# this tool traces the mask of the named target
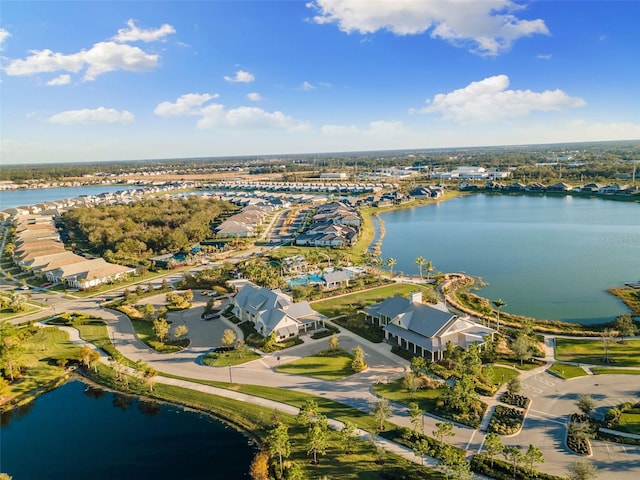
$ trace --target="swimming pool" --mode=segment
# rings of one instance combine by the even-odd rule
[[[287,282],[290,287],[299,286],[322,284],[324,281],[322,277],[314,274],[310,274],[292,279]]]

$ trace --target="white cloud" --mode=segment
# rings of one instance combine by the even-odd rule
[[[46,73],[60,71],[60,70],[75,73],[79,72],[83,68],[86,63],[84,57],[85,51],[79,53],[67,55],[60,53],[55,53],[48,49],[43,50],[30,50],[31,55],[23,59],[11,60],[5,69],[6,74],[14,76],[29,75],[39,73]]]
[[[252,92],[247,94],[247,98],[252,101],[257,102],[261,101],[263,99],[261,95],[259,93],[255,92]]]
[[[306,81],[304,81],[300,88],[305,91],[315,90],[313,89],[317,88],[310,83],[311,82]]]
[[[255,77],[250,73],[242,70],[238,70],[234,77],[226,76],[224,78],[225,81],[235,83],[249,83],[254,81]]]
[[[71,81],[71,76],[67,74],[63,74],[47,82],[47,85],[52,86],[68,85]]]
[[[159,55],[148,53],[138,47],[111,41],[94,43],[91,48],[68,54],[53,51],[49,49],[37,50],[29,50],[30,55],[22,59],[12,59],[4,69],[6,75],[18,76],[57,72],[62,71],[66,72],[77,73],[85,69],[84,81],[94,81],[98,75],[115,70],[123,70],[133,72],[144,72],[153,70],[159,63]],[[130,30],[122,30],[114,37],[121,41],[125,39],[149,41],[161,39],[166,34],[176,32],[171,26],[166,24],[156,30],[138,30],[131,19],[129,23]]]
[[[87,80],[93,80],[100,74],[119,69],[135,72],[144,72],[152,70],[157,66],[158,62],[159,56],[146,53],[138,47],[110,42],[101,42],[96,44],[87,52],[85,56],[88,67],[84,79]]]
[[[137,41],[150,42],[163,40],[165,36],[176,32],[173,26],[168,24],[164,24],[160,27],[156,29],[139,29],[132,18],[127,21],[128,29],[119,29],[117,34],[111,39],[120,43]]]
[[[0,50],[4,49],[3,48],[3,45],[4,43],[11,35],[8,31],[2,28],[0,28]]]
[[[544,60],[548,60],[552,59],[552,54],[539,54],[535,57],[538,59]]]
[[[449,93],[435,95],[431,101],[427,100],[428,105],[421,109],[412,109],[409,113],[441,113],[445,119],[463,122],[488,122],[506,118],[521,117],[535,110],[542,111],[556,111],[584,106],[586,102],[582,99],[577,97],[571,97],[561,90],[546,90],[542,92],[534,92],[530,90],[508,90],[509,78],[505,75],[498,75],[474,82],[461,89],[455,90]]]
[[[193,93],[183,95],[178,98],[175,103],[167,102],[163,102],[156,106],[154,113],[159,116],[176,116],[197,115],[201,115],[202,105],[209,101],[218,97],[218,94],[197,94]]]
[[[119,111],[112,109],[108,109],[104,107],[99,107],[95,109],[72,110],[59,113],[49,118],[48,121],[52,123],[67,125],[87,124],[106,123],[119,123],[128,124],[133,123],[135,118],[133,114],[125,110]]]
[[[228,109],[222,104],[208,102],[217,98],[218,94],[185,94],[178,98],[175,103],[164,102],[155,107],[154,114],[161,116],[199,116],[197,127],[201,129],[218,128],[243,129],[258,129],[281,128],[291,131],[309,128],[307,124],[278,111],[268,112],[260,108],[244,106],[232,109]]]
[[[371,34],[381,30],[386,30],[398,35],[417,35],[429,32],[431,38],[439,38],[458,46],[467,46],[472,52],[482,55],[494,56],[509,49],[512,43],[519,38],[539,34],[549,34],[543,19],[525,20],[516,17],[515,12],[523,8],[512,0],[493,0],[471,1],[449,0],[428,1],[406,0],[380,1],[345,0],[314,0],[306,5],[316,10],[317,14],[313,19],[317,24],[337,24],[339,29],[347,33]]]

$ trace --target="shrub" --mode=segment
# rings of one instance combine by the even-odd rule
[[[503,435],[511,435],[517,433],[521,428],[524,417],[524,411],[515,408],[498,405],[495,410],[490,422],[488,429],[488,432]]]
[[[527,397],[516,393],[512,393],[507,391],[501,396],[500,400],[505,403],[521,408],[526,409],[530,404],[531,400]]]

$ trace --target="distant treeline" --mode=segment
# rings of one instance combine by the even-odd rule
[[[111,162],[0,166],[0,180],[23,182],[38,180],[49,181],[60,181],[67,178],[100,173],[107,175],[131,174],[162,170],[176,175],[216,173],[216,171],[241,167],[244,172],[261,173],[319,171],[335,171],[340,170],[358,173],[382,167],[407,166],[427,166],[431,169],[445,169],[464,165],[502,168],[515,167],[524,167],[535,169],[530,172],[524,171],[528,178],[543,168],[550,170],[550,176],[558,177],[557,169],[564,169],[569,176],[596,178],[614,178],[616,174],[632,173],[634,162],[640,162],[640,141],[630,141],[577,143],[519,146],[400,150],[379,151],[238,157],[220,157]],[[555,159],[560,159],[557,166],[535,167],[537,163],[553,163]]]
[[[219,216],[238,208],[226,202],[194,196],[179,199],[163,198],[146,200],[127,205],[102,206],[75,208],[63,214],[63,220],[68,236],[69,243],[75,248],[79,248],[104,257],[108,261],[123,263],[142,260],[154,255],[189,250],[190,246],[212,236],[211,225]]]

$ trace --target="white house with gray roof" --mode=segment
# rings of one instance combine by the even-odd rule
[[[312,309],[307,301],[294,303],[291,297],[278,290],[272,290],[247,282],[234,298],[233,312],[240,320],[252,322],[257,332],[264,337],[268,337],[273,333],[278,341],[293,337],[305,332],[317,329],[322,325],[326,317]]]
[[[392,345],[396,345],[416,355],[422,356],[433,361],[441,360],[447,344],[450,340],[454,345],[465,349],[473,343],[484,344],[486,335],[491,335],[496,331],[471,320],[468,315],[458,316],[448,311],[444,304],[431,305],[422,303],[422,292],[413,292],[408,299],[397,295],[365,309],[365,313],[369,322],[382,327],[385,334],[385,340]]]

